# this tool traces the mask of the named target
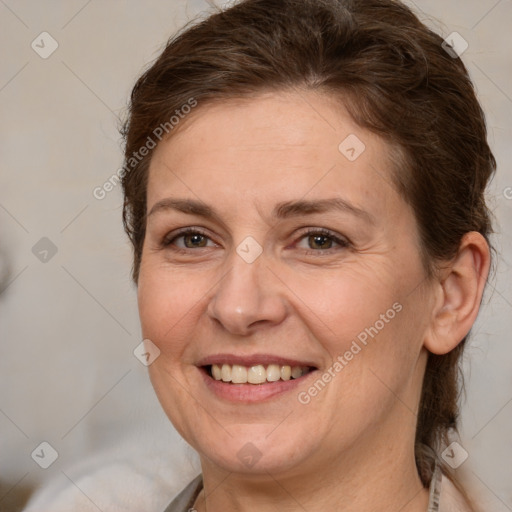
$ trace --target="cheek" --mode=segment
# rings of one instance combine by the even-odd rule
[[[186,412],[184,408],[190,399],[188,375],[192,368],[188,365],[187,349],[190,345],[191,334],[198,320],[194,316],[194,306],[198,304],[197,288],[190,280],[180,279],[180,272],[171,272],[161,264],[145,261],[141,268],[138,285],[138,305],[143,337],[152,341],[160,351],[159,357],[148,367],[150,380],[163,409],[177,430],[187,441],[190,432],[194,430],[190,424],[194,409]]]
[[[415,360],[421,347],[421,332],[422,326],[418,325],[418,300],[409,294],[409,286],[394,279],[389,270],[376,274],[375,269],[378,265],[371,265],[372,272],[366,272],[364,268],[340,271],[337,278],[333,278],[334,273],[322,279],[309,280],[295,276],[294,294],[301,299],[295,303],[300,317],[308,324],[308,328],[330,357],[334,366],[330,367],[335,383],[331,390],[339,396],[335,400],[371,404],[380,408],[383,399],[393,394],[390,390],[398,391],[410,377],[415,365]]]
[[[345,339],[350,345],[344,355],[345,360],[351,359],[348,363],[345,383],[352,393],[351,400],[353,404],[360,404],[365,409],[384,414],[387,409],[398,404],[406,410],[415,411],[417,400],[414,383],[419,369],[418,363],[421,352],[423,333],[425,329],[425,322],[421,317],[421,309],[416,301],[397,292],[394,297],[390,297],[378,307],[366,308],[372,313],[366,316],[365,323],[360,323]],[[345,391],[341,390],[342,396],[346,396]]]
[[[381,328],[381,315],[388,313],[384,320],[392,319],[397,315],[392,305],[398,301],[400,292],[389,275],[377,276],[374,269],[371,273],[366,273],[364,268],[345,268],[308,277],[291,274],[287,276],[287,282],[297,298],[295,304],[301,318],[308,319],[309,327],[319,340],[323,340],[330,346],[326,347],[332,356],[348,349],[352,340],[378,322]]]
[[[143,336],[157,345],[163,354],[168,352],[176,354],[180,353],[179,347],[186,344],[185,334],[191,329],[195,322],[194,315],[204,291],[198,286],[197,279],[185,277],[182,272],[176,271],[172,272],[158,265],[144,264],[141,268],[138,286],[138,304]]]

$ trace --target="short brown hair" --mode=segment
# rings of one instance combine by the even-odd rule
[[[487,141],[485,119],[466,69],[460,58],[454,58],[442,47],[443,39],[424,25],[409,8],[395,0],[243,0],[227,10],[218,12],[184,30],[170,41],[156,61],[138,80],[132,92],[129,116],[124,127],[126,163],[145,144],[151,134],[192,98],[200,105],[264,92],[301,88],[325,92],[340,99],[356,122],[380,136],[396,149],[397,161],[394,177],[396,187],[414,210],[419,229],[424,266],[429,277],[435,273],[438,263],[454,257],[464,234],[473,230],[481,233],[488,242],[492,227],[484,196],[485,187],[495,171],[496,163]],[[459,362],[467,337],[447,355],[429,354],[418,415],[416,438],[416,463],[424,486],[430,483],[434,459],[428,455],[445,443],[449,430],[457,428],[459,384]],[[145,233],[146,213],[146,190],[150,153],[123,175],[124,199],[123,221],[134,248],[133,279],[137,281]]]

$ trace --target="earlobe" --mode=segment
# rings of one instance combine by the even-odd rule
[[[490,265],[490,251],[486,239],[478,232],[470,232],[465,234],[461,241],[457,255],[452,259],[442,273],[442,277],[435,283],[436,291],[436,301],[432,315],[432,323],[425,339],[424,346],[432,353],[440,355],[448,353],[456,347],[468,333],[476,319],[487,279]]]

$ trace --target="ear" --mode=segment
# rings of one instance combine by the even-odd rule
[[[469,332],[476,319],[479,309],[490,266],[490,249],[485,239],[479,232],[467,232],[462,239],[457,254],[442,271],[434,285],[436,296],[435,304],[432,313],[432,322],[424,341],[424,347],[434,354],[442,355],[449,352],[456,347]]]

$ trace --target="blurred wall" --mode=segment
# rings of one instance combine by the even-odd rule
[[[211,7],[204,0],[90,0],[46,1],[2,0],[0,4],[0,41],[2,49],[0,72],[0,372],[0,510],[17,510],[34,489],[51,480],[69,486],[88,463],[107,451],[129,465],[149,452],[161,475],[175,475],[167,493],[171,497],[199,467],[163,414],[149,384],[145,367],[132,354],[141,340],[134,288],[130,281],[131,254],[121,226],[121,193],[118,185],[98,200],[92,192],[109,180],[122,164],[118,126],[136,76],[159,52],[169,36],[190,19]],[[481,502],[494,511],[512,510],[512,485],[510,473],[512,416],[512,345],[510,341],[512,310],[511,267],[512,245],[512,85],[511,36],[512,4],[509,0],[418,0],[409,3],[444,36],[457,31],[469,45],[463,56],[473,78],[488,119],[490,140],[500,167],[488,195],[497,219],[497,272],[490,286],[465,359],[467,381],[461,444],[470,455],[460,470]],[[46,469],[41,468],[55,457],[54,449],[59,457]],[[168,496],[154,502],[156,511]]]

